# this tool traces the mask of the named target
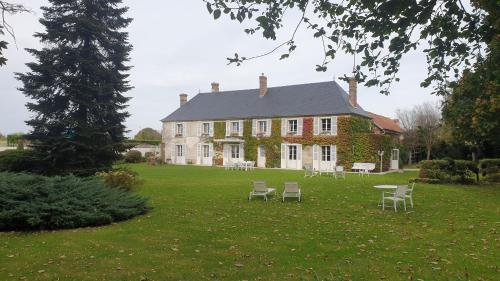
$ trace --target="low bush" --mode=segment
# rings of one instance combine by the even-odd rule
[[[106,186],[113,188],[118,188],[130,191],[141,184],[143,183],[138,177],[137,173],[125,167],[120,167],[108,172],[102,172],[97,174],[98,177],[102,178]]]
[[[136,150],[129,150],[126,154],[125,159],[124,159],[126,163],[139,163],[143,161],[143,158],[141,152]]]
[[[487,181],[494,182],[500,182],[500,159],[484,159],[480,161],[479,165],[481,174],[486,178],[483,178]]]
[[[0,173],[0,231],[13,230],[50,230],[104,225],[128,219],[147,212],[148,208],[146,204],[147,199],[120,189],[106,187],[98,177],[79,178],[74,176],[56,177],[48,177],[26,174]]]
[[[30,172],[37,171],[40,164],[38,158],[33,150],[9,150],[0,152],[0,172],[24,172],[28,171]]]
[[[455,183],[470,184],[474,182],[473,174],[475,174],[478,180],[479,170],[477,164],[471,161],[447,159],[442,160],[428,160],[420,162],[421,166],[420,171],[419,178],[437,179],[442,183]]]
[[[410,178],[409,182],[412,183],[421,183],[432,184],[436,184],[440,183],[440,181],[439,179],[429,178]]]

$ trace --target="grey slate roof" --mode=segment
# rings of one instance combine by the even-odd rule
[[[354,114],[369,117],[368,113],[359,106],[356,108],[352,107],[348,100],[348,94],[334,81],[324,82],[295,85],[268,88],[267,94],[262,98],[259,97],[259,89],[255,89],[231,91],[225,91],[217,93],[200,93],[186,103],[161,121],[187,121],[220,120],[259,118],[286,117]]]

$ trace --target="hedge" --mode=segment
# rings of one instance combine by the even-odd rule
[[[74,176],[56,177],[48,177],[26,174],[0,173],[0,231],[11,230],[44,230],[61,229],[104,225],[119,221],[126,220],[138,215],[148,212],[147,199],[118,188],[106,187],[102,180],[96,177],[80,178]]]
[[[482,176],[484,176],[486,181],[495,182],[500,182],[500,159],[484,159],[479,162],[479,166]]]
[[[40,163],[37,156],[33,150],[8,150],[6,151],[0,152],[0,172],[38,172]]]
[[[437,179],[441,183],[448,183],[452,182],[468,184],[474,182],[473,175],[474,173],[476,175],[476,179],[478,179],[479,170],[476,163],[472,161],[447,159],[448,160],[425,160],[420,162],[421,167],[420,169],[419,178]]]

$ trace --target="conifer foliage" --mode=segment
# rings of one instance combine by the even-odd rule
[[[27,122],[33,129],[29,136],[34,148],[42,158],[44,174],[66,174],[89,175],[99,171],[109,169],[114,161],[118,159],[124,149],[123,143],[125,128],[123,122],[129,115],[125,110],[129,99],[123,95],[130,89],[127,71],[131,68],[127,64],[132,47],[128,42],[128,33],[123,31],[132,20],[124,16],[129,8],[121,6],[123,0],[49,0],[50,5],[43,7],[43,18],[39,20],[45,28],[45,32],[34,34],[44,46],[41,50],[27,49],[35,58],[35,62],[27,63],[30,71],[24,74],[17,73],[17,77],[23,84],[21,90],[31,101],[26,105],[33,114],[33,118]]]

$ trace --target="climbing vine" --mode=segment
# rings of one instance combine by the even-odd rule
[[[224,139],[226,135],[226,122],[222,121],[223,122],[217,121],[219,122],[214,122],[214,138],[217,139]]]

